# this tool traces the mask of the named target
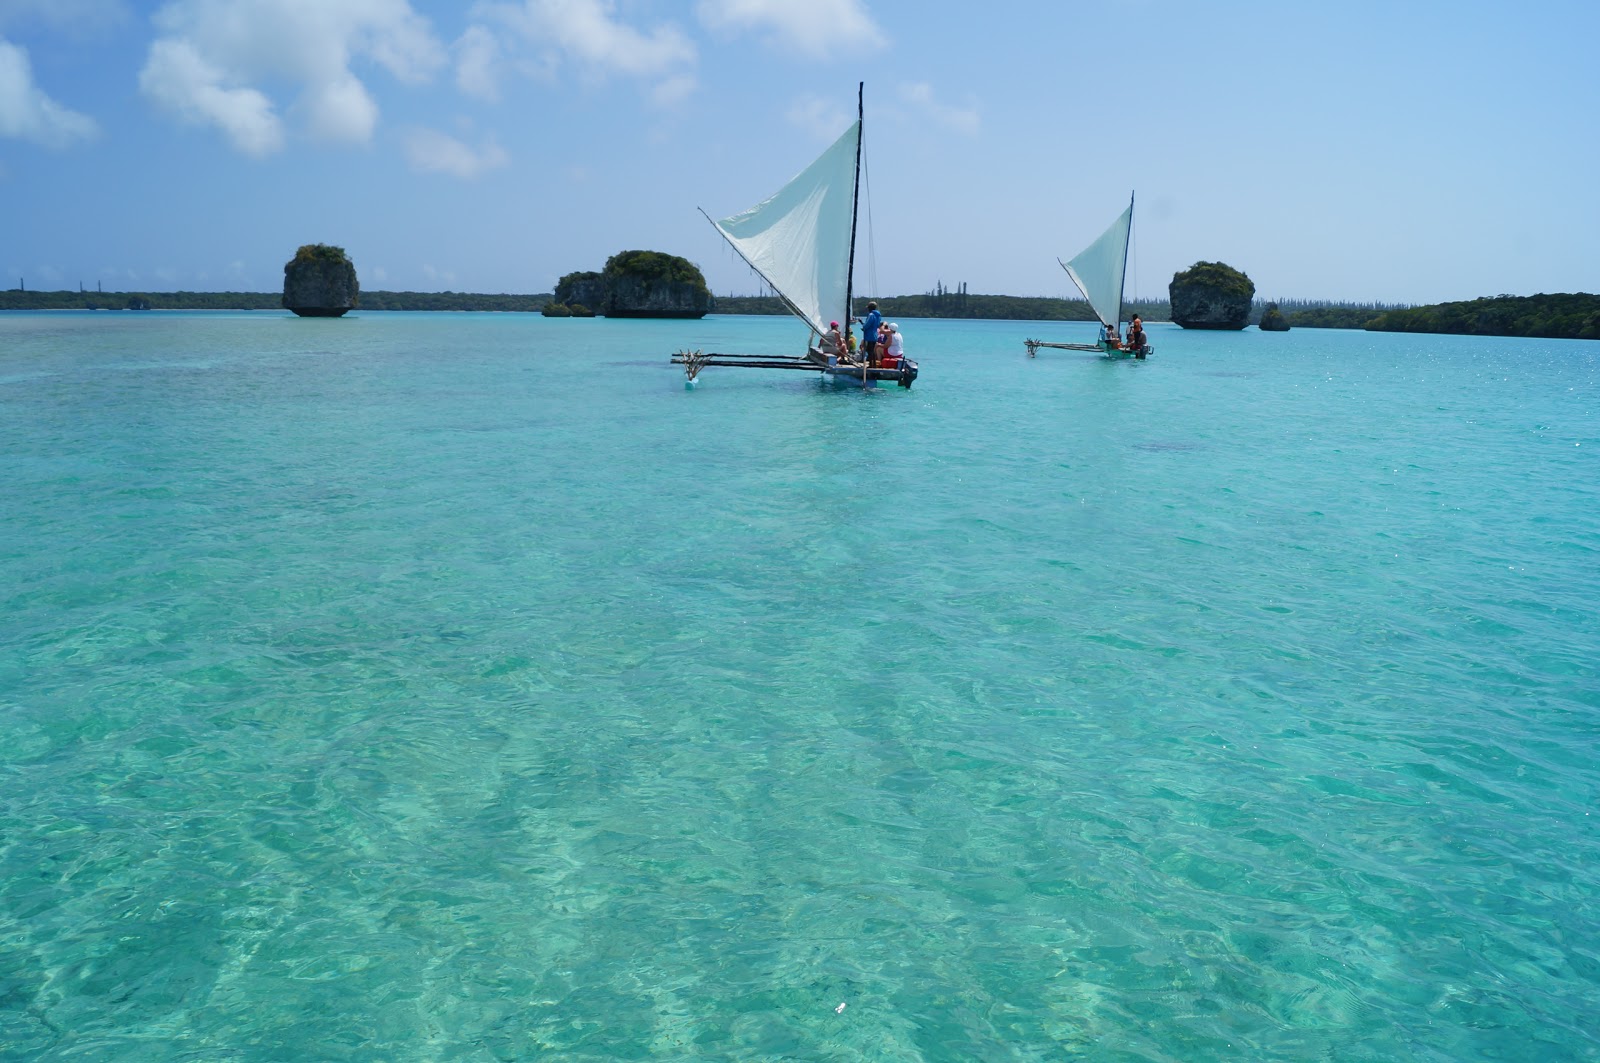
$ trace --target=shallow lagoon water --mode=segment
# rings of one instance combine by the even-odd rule
[[[522,315],[361,313],[335,322],[264,314],[0,314],[0,1058],[54,1060],[953,1059],[1593,1059],[1600,1055],[1600,848],[1595,817],[1600,686],[1600,344],[1313,331],[1207,334],[1155,326],[1146,363],[1023,349],[1022,339],[1086,340],[1086,324],[902,321],[923,373],[914,390],[841,391],[792,374],[710,369],[693,392],[666,358],[676,348],[788,352],[802,337],[790,320],[562,321]]]

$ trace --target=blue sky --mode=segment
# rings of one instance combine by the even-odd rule
[[[1151,0],[993,4],[825,0],[0,0],[0,285],[48,289],[276,291],[295,248],[314,241],[345,246],[366,289],[546,292],[565,271],[599,268],[610,253],[635,247],[668,251],[698,262],[716,294],[756,292],[758,283],[695,210],[728,216],[761,200],[810,162],[853,118],[857,81],[866,81],[867,225],[856,290],[895,296],[966,282],[971,291],[1060,296],[1071,286],[1055,260],[1081,251],[1138,194],[1130,279],[1136,294],[1163,295],[1173,272],[1205,258],[1246,270],[1264,297],[1428,302],[1506,293],[1600,291],[1600,78],[1593,58],[1600,4],[1585,2],[1248,3]]]

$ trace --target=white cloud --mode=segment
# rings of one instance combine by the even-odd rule
[[[430,283],[449,285],[452,289],[457,278],[453,271],[441,270],[429,264],[423,264],[421,268],[423,274]]]
[[[837,138],[851,122],[852,118],[836,102],[813,95],[807,95],[797,100],[789,109],[786,115],[789,122],[805,131],[817,139],[831,141]]]
[[[97,136],[98,127],[92,119],[62,106],[43,93],[34,83],[30,61],[26,51],[0,37],[0,136],[29,140],[50,147],[65,147]]]
[[[553,72],[568,64],[585,77],[599,82],[612,74],[659,81],[653,91],[657,98],[670,103],[687,91],[682,72],[697,62],[697,51],[691,40],[677,27],[668,23],[643,31],[617,18],[613,0],[523,0],[519,3],[482,2],[473,9],[474,16],[505,27],[523,43],[539,52],[543,67]]]
[[[657,84],[651,92],[651,100],[657,107],[668,108],[675,107],[689,97],[697,89],[698,82],[693,74],[680,74],[668,78]]]
[[[155,41],[140,77],[140,89],[146,96],[190,123],[218,126],[240,152],[259,157],[272,153],[282,147],[283,129],[270,100],[263,93],[251,88],[226,86],[224,72],[206,62],[190,44],[175,40]]]
[[[407,133],[404,145],[406,155],[413,169],[423,172],[443,173],[467,179],[475,178],[487,170],[504,165],[509,160],[506,154],[492,139],[478,150],[447,134],[426,128],[414,128]]]
[[[899,95],[902,101],[913,106],[936,121],[956,131],[968,134],[977,134],[980,123],[979,114],[976,106],[957,107],[943,104],[936,100],[931,86],[926,83],[905,83],[900,86]]]
[[[368,140],[378,121],[378,108],[363,84],[351,74],[307,87],[296,106],[296,112],[304,114],[307,128],[316,139],[335,143],[361,143]]]
[[[859,0],[700,0],[695,10],[702,23],[712,30],[727,32],[764,31],[769,43],[776,48],[797,49],[813,57],[826,58],[844,51],[856,52],[877,49],[883,45],[882,35]]]
[[[466,95],[492,102],[498,101],[501,60],[501,49],[498,39],[483,26],[474,25],[468,28],[455,45],[457,87]]]
[[[170,0],[153,18],[163,35],[152,44],[139,82],[150,99],[187,121],[219,128],[240,151],[259,156],[279,149],[285,139],[279,104],[268,92],[284,85],[294,94],[288,111],[312,137],[340,143],[368,142],[380,116],[375,99],[351,68],[354,60],[372,61],[403,82],[423,83],[446,62],[446,52],[407,0]]]

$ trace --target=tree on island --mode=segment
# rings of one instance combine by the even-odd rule
[[[302,245],[292,260],[285,264],[282,305],[299,316],[336,317],[343,315],[359,303],[359,287],[355,267],[342,248],[321,243]]]
[[[1377,331],[1586,339],[1600,339],[1600,296],[1584,293],[1541,294],[1522,297],[1507,295],[1388,311],[1378,315],[1365,325],[1368,330]]]

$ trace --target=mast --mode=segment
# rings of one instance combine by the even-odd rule
[[[1130,191],[1129,232],[1125,241],[1121,276],[1122,280],[1119,286],[1119,295],[1118,320],[1116,324],[1119,332],[1123,306],[1125,301],[1126,272],[1129,246],[1131,242],[1131,230],[1133,218],[1133,209],[1135,192]]]
[[[845,327],[848,334],[853,310],[853,267],[856,239],[857,218],[859,203],[860,174],[863,125],[863,113],[864,82],[859,82],[858,87],[858,110],[856,160],[851,217],[850,249],[847,268],[846,305],[844,316]]]

